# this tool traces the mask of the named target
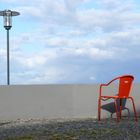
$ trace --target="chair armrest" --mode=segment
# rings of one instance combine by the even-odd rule
[[[99,96],[103,95],[102,94],[102,87],[104,86],[108,86],[113,82],[121,78],[119,77],[117,77],[115,78],[108,83],[106,84],[100,84]]]

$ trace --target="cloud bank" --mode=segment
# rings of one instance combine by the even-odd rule
[[[98,83],[105,82],[111,79],[115,76],[126,74],[131,74],[135,76],[135,81],[139,83],[140,79],[138,71],[139,66],[138,62],[140,58],[139,52],[140,50],[139,44],[140,36],[140,19],[139,8],[136,1],[128,0],[120,0],[116,1],[110,0],[94,0],[96,1],[88,0],[35,0],[22,1],[12,0],[13,1],[0,0],[3,5],[1,8],[8,4],[10,9],[20,11],[21,15],[16,18],[16,26],[12,31],[10,51],[11,59],[11,84],[38,84],[85,83]],[[5,85],[6,81],[6,47],[0,47],[0,65],[1,69],[0,76],[2,80],[0,83]],[[6,42],[2,33],[0,43],[4,45]]]

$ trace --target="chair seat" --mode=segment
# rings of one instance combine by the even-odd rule
[[[99,98],[111,98],[115,99],[119,98],[122,99],[120,98],[124,99],[128,98],[132,98],[132,96],[127,97],[123,96],[118,96],[114,95],[116,96],[102,96]]]

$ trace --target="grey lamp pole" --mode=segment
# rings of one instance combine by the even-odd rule
[[[0,11],[0,16],[3,16],[4,22],[4,27],[7,31],[7,85],[10,85],[10,58],[9,55],[10,57],[9,52],[9,30],[11,29],[12,25],[12,16],[17,16],[21,13],[15,11],[7,10],[3,10],[5,11]]]

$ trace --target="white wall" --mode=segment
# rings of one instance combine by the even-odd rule
[[[45,118],[49,119],[60,118],[90,118],[97,117],[97,105],[99,86],[98,84],[88,85],[80,85],[76,84],[78,85],[18,85],[4,86],[0,86],[0,120],[8,120],[23,119],[27,119],[34,118],[32,119],[41,118],[39,119]],[[140,85],[138,84],[134,84],[132,90],[131,95],[133,96],[135,101],[138,114],[140,114],[140,95],[139,93],[140,89]],[[109,115],[110,114],[105,111],[103,111],[103,117],[108,117]],[[128,100],[127,104],[131,111],[132,108],[130,103]],[[113,92],[113,90],[114,86],[110,88],[107,92]]]

